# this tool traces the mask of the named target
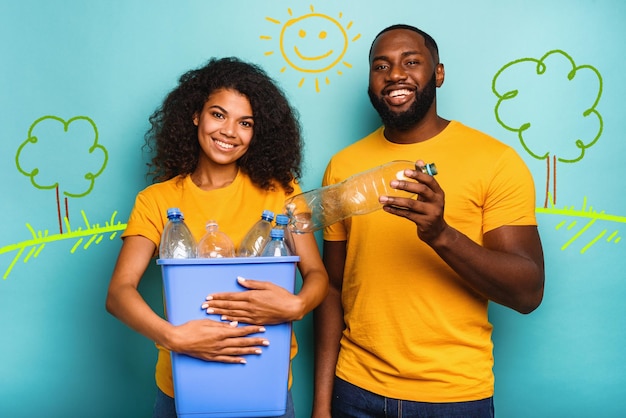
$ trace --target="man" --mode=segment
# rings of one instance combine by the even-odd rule
[[[410,25],[394,25],[377,34],[370,51],[369,97],[385,126],[336,154],[328,164],[323,185],[338,183],[351,175],[395,159],[436,163],[439,173],[435,178],[418,170],[406,170],[407,181],[391,181],[391,187],[416,193],[414,199],[381,195],[384,209],[334,224],[324,230],[324,260],[332,284],[329,295],[315,313],[316,353],[314,417],[383,417],[388,416],[493,417],[493,385],[491,327],[486,313],[489,300],[528,314],[542,303],[544,280],[543,254],[535,217],[535,192],[531,173],[512,148],[457,121],[445,120],[437,114],[436,89],[444,83],[444,66],[439,61],[437,44],[429,35]]]

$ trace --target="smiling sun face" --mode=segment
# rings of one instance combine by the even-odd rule
[[[353,66],[343,59],[348,49],[348,44],[360,38],[360,33],[349,40],[348,32],[352,25],[351,21],[345,27],[336,19],[324,14],[316,13],[311,5],[311,13],[290,19],[284,23],[276,19],[269,17],[265,18],[272,23],[281,26],[279,41],[280,52],[287,65],[299,72],[313,74],[315,78],[314,82],[316,92],[320,92],[320,83],[319,76],[340,64],[348,68]],[[298,85],[300,88],[304,85],[306,77],[302,77]],[[260,36],[264,40],[272,40],[272,36]],[[330,84],[329,76],[325,76],[324,80],[326,84]],[[341,69],[336,69],[337,75],[343,75]],[[268,51],[264,55],[272,55],[275,51]],[[288,9],[289,16],[293,15],[291,9]],[[286,66],[281,69],[281,73],[287,70]],[[343,13],[339,13],[340,20]]]

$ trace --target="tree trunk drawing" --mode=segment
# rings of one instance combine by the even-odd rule
[[[547,173],[546,180],[545,198],[544,203],[544,208],[548,208],[549,202],[553,207],[556,203],[556,195],[557,169],[556,171],[557,164],[557,160],[556,156],[552,156],[552,169],[551,171],[550,157],[549,154],[546,158]],[[552,174],[552,195],[550,192],[550,188],[551,172]],[[552,199],[549,197],[552,196]]]

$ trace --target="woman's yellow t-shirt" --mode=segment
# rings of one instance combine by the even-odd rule
[[[243,237],[255,222],[259,220],[263,210],[270,210],[277,214],[283,212],[285,199],[302,191],[297,184],[292,184],[294,192],[287,195],[282,188],[272,191],[263,190],[254,185],[246,174],[239,172],[234,181],[226,187],[207,191],[198,188],[191,180],[189,176],[176,178],[149,186],[138,194],[125,231],[121,237],[137,235],[146,237],[159,246],[161,233],[167,220],[167,208],[178,207],[184,215],[185,221],[197,241],[206,233],[205,225],[208,220],[217,220],[220,230],[228,235],[237,247]],[[174,397],[170,352],[161,346],[157,345],[159,351],[155,374],[157,386],[169,396]],[[297,342],[292,331],[291,359],[297,354]],[[290,369],[289,378],[289,387],[291,387],[292,377]]]

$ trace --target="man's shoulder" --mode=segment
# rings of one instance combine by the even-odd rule
[[[490,134],[482,130],[466,125],[461,122],[456,120],[452,120],[445,132],[452,135],[456,137],[468,138],[477,141],[483,141],[501,145],[507,147],[508,145],[503,142]]]
[[[346,146],[337,152],[331,157],[331,161],[340,159],[345,158],[354,158],[355,155],[358,155],[366,150],[368,153],[372,151],[371,148],[377,142],[384,138],[383,131],[383,127],[380,127],[365,136]]]

